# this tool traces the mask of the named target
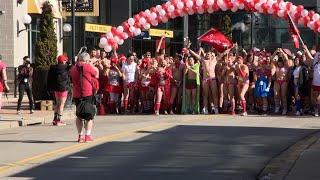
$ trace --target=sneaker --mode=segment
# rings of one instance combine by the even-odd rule
[[[247,112],[243,112],[242,114],[241,112],[241,116],[247,116],[248,115]]]
[[[55,124],[55,126],[66,126],[66,123],[62,121],[56,121]]]
[[[166,111],[163,112],[165,113],[163,114],[168,115],[168,112]]]
[[[297,116],[301,116],[301,115],[300,111],[296,111],[295,115]]]
[[[33,114],[34,112],[34,110],[30,110],[30,114]]]
[[[78,141],[79,143],[83,143],[86,142],[85,136],[83,135],[79,135],[78,137]]]
[[[155,111],[155,115],[158,116],[159,116],[159,111]]]
[[[319,113],[318,110],[315,110],[314,116],[317,117],[319,117]]]
[[[233,111],[232,113],[231,111],[231,115],[234,116],[237,114]]]
[[[207,115],[208,115],[208,109],[207,108],[203,108],[202,110],[202,114]]]
[[[174,112],[172,111],[170,111],[170,115],[174,115]]]
[[[17,111],[17,115],[21,115],[21,111]]]
[[[282,115],[287,115],[287,110],[283,110],[282,113]]]
[[[92,142],[93,140],[93,139],[92,135],[85,135],[85,142]]]
[[[215,107],[214,112],[216,115],[220,113],[219,112],[218,108],[216,108]]]
[[[274,113],[278,114],[280,112],[280,108],[278,107],[276,107]]]

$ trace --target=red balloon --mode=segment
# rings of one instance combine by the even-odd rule
[[[307,28],[307,25],[310,21],[311,20],[309,16],[307,16],[303,18],[304,24]]]
[[[163,8],[166,12],[168,7],[167,4],[162,4],[162,10]]]
[[[317,30],[320,26],[320,21],[316,21],[315,24],[315,29]]]
[[[114,35],[117,33],[116,28],[117,27],[113,27],[112,26],[111,31]]]
[[[178,10],[175,10],[174,13],[175,16],[179,16],[180,14]]]
[[[293,4],[290,2],[289,1],[286,5],[286,10],[287,8],[288,12]]]
[[[308,16],[311,18],[313,18],[313,16],[315,13],[312,9],[310,12],[309,10]]]
[[[139,22],[140,17],[137,13],[135,16],[134,14],[134,18],[135,22]]]
[[[299,5],[297,7],[297,12],[300,13],[301,13],[301,11],[305,8],[303,7],[305,6]]]
[[[279,5],[275,3],[275,4],[272,5],[273,10],[276,12],[279,10]]]
[[[153,12],[157,12],[156,8],[154,7],[153,7],[149,9],[151,10],[149,11]]]
[[[268,12],[267,11],[269,7],[267,3],[263,3],[262,6],[261,6],[264,12]]]
[[[146,17],[146,21],[150,24],[152,22],[152,18],[150,17]]]
[[[123,22],[125,23],[122,23],[122,25],[125,31],[129,31],[128,30],[130,26],[127,22]]]
[[[108,39],[108,44],[113,45],[117,42],[114,41],[114,39]]]

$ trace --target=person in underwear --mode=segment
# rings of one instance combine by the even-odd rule
[[[242,56],[238,56],[236,60],[237,64],[236,67],[236,71],[238,82],[237,87],[240,100],[240,104],[242,108],[242,111],[241,116],[247,116],[247,109],[246,94],[249,88],[250,83],[249,78],[249,70],[248,66],[244,64],[244,60]]]
[[[173,78],[171,81],[171,95],[169,107],[170,114],[172,115],[176,112],[180,112],[181,108],[181,106],[182,84],[183,74],[184,64],[182,64],[182,56],[177,54],[176,55],[173,60],[174,61],[171,65],[172,72],[173,76]]]

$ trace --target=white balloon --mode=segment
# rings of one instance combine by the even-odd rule
[[[267,4],[269,7],[273,5],[273,1],[269,0],[268,2],[267,0]]]
[[[134,26],[130,26],[129,31],[133,33],[133,31],[134,33],[136,28]]]
[[[196,5],[198,6],[202,6],[203,2],[203,0],[196,0]]]
[[[165,10],[162,10],[158,13],[162,16],[164,16],[166,14]]]
[[[317,13],[313,15],[313,19],[314,21],[318,21],[320,19],[320,15]]]
[[[144,11],[146,12],[145,13],[148,15],[152,14],[150,13],[152,12],[148,9]]]
[[[311,29],[314,29],[315,27],[315,23],[316,22],[312,21],[308,23],[308,27]]]
[[[99,45],[100,46],[98,47],[103,49],[105,46],[105,44],[102,44],[100,41]]]
[[[155,20],[151,22],[152,26],[158,26],[158,21]]]
[[[118,26],[117,29],[118,32],[122,33],[124,30],[123,26]]]
[[[232,12],[236,12],[238,9],[235,5],[231,10]]]
[[[141,29],[137,28],[136,29],[134,33],[135,36],[137,36],[141,34]]]
[[[104,37],[103,36],[100,40],[99,44],[101,44],[105,46],[107,43],[107,39]]]
[[[320,26],[317,31],[320,32]]]
[[[123,39],[120,39],[118,43],[119,45],[123,45],[124,41]]]
[[[306,17],[308,14],[308,12],[305,8],[301,13],[302,18],[303,17]]]
[[[211,8],[209,8],[208,10],[208,14],[209,12],[210,14],[214,12],[215,11]]]
[[[118,43],[120,39],[118,36],[115,36],[114,39],[116,43]]]
[[[293,5],[290,7],[290,12],[295,12],[297,8],[297,6]]]
[[[172,12],[176,9],[175,8],[173,5],[169,5],[167,9],[169,13],[170,12],[171,13]]]
[[[239,5],[239,9],[242,9],[240,10],[244,9],[245,5],[242,3],[240,4]]]
[[[124,39],[127,39],[129,36],[127,33],[123,33]]]
[[[165,16],[163,19],[162,17],[162,22],[165,23],[169,22],[168,21],[168,20]]]
[[[303,25],[304,23],[304,22],[303,18],[299,18],[298,20],[298,24],[299,24]]]
[[[284,10],[286,7],[286,3],[284,2],[280,2],[279,5],[279,9]]]
[[[107,52],[111,52],[112,51],[112,47],[110,45],[106,45],[108,46],[105,46],[104,50]]]
[[[133,26],[135,24],[135,20],[133,18],[129,18],[128,20],[128,24],[131,26]]]
[[[202,8],[198,9],[198,13],[201,14],[205,13],[204,12],[204,10],[205,9]]]
[[[146,23],[146,19],[143,17],[139,19],[139,23],[142,25],[144,25]]]
[[[284,17],[284,10],[280,10],[279,12],[278,10],[278,16],[280,17]]]
[[[268,10],[268,14],[273,14],[274,12],[273,8],[269,8]]]
[[[261,3],[257,3],[255,6],[255,9],[258,10],[261,8]]]
[[[210,6],[214,4],[214,0],[207,0],[207,4]]]
[[[112,32],[107,32],[107,34],[106,34],[108,39],[112,39],[113,37],[113,36]]]
[[[186,5],[188,8],[192,8],[193,4],[193,2],[194,1],[191,0],[187,1]]]
[[[177,8],[179,9],[183,9],[184,5],[183,2],[179,1],[177,4]]]
[[[151,14],[151,18],[154,19],[158,18],[157,17],[157,13],[153,12]]]
[[[148,23],[144,25],[144,29],[146,30],[150,29],[150,23],[149,25]]]
[[[188,12],[189,15],[193,15],[194,13],[194,12],[191,8]]]
[[[163,8],[159,5],[158,6],[157,4],[156,9],[159,13],[162,9]]]

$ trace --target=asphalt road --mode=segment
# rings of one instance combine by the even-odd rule
[[[47,179],[76,179],[145,180],[176,180],[185,179],[196,180],[253,179],[268,162],[273,157],[277,155],[299,140],[316,131],[320,124],[316,119],[310,118],[299,119],[295,118],[272,117],[250,117],[212,116],[206,119],[197,120],[198,116],[177,116],[168,120],[168,116],[162,116],[158,119],[153,116],[135,117],[118,117],[119,121],[106,121],[102,118],[98,119],[98,124],[107,126],[96,130],[101,136],[105,134],[107,129],[111,129],[126,123],[127,128],[134,124],[140,127],[161,123],[169,124],[166,127],[152,130],[144,129],[134,132],[126,137],[120,138],[61,157],[52,161],[37,164],[29,169],[9,175],[9,177],[16,178]],[[65,131],[60,128],[54,131]]]

